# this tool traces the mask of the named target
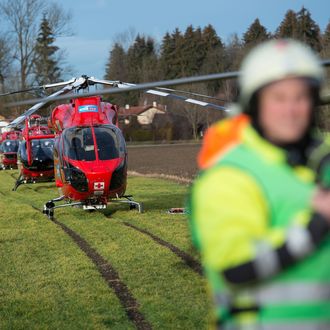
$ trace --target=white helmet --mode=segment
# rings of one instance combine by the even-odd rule
[[[319,59],[313,51],[308,47],[300,42],[288,39],[281,39],[279,40],[270,40],[254,48],[247,56],[244,60],[241,67],[241,75],[239,79],[240,93],[240,102],[243,109],[247,106],[253,94],[267,84],[289,77],[301,77],[310,78],[321,84],[324,78],[324,71]]]

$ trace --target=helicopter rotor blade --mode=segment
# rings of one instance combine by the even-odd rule
[[[27,93],[33,91],[37,89],[39,89],[39,87],[32,87],[27,89],[14,91],[7,92],[0,94],[0,97],[5,96],[7,96],[20,93]]]
[[[161,88],[156,88],[157,90],[161,90],[171,92],[180,93],[184,94],[189,95],[200,97],[207,99],[213,99],[219,101],[228,103],[230,101],[222,99],[221,99],[217,97],[206,95],[198,93],[182,90],[167,88],[163,88],[159,87]]]
[[[151,90],[146,90],[145,93],[146,93],[163,97],[166,97],[179,100],[192,104],[198,105],[203,107],[207,107],[215,109],[224,111],[228,111],[229,110],[222,106],[207,102],[205,102],[191,98],[189,98],[179,95],[171,93],[155,90],[149,89]]]
[[[234,79],[239,77],[240,73],[238,70],[233,72],[217,73],[204,75],[173,79],[139,84],[133,85],[128,88],[105,88],[97,92],[98,95],[116,94],[129,92],[132,91],[146,90],[151,89],[163,87],[182,85],[187,84],[204,82],[216,80]],[[48,101],[56,101],[65,100],[68,98],[67,95],[58,95],[60,96],[55,96],[50,100],[48,97],[8,103],[6,106],[16,106],[20,105],[33,104],[37,102]],[[321,64],[326,67],[330,66],[330,59],[322,60]],[[84,93],[86,97],[95,95],[95,91]],[[81,97],[78,95],[72,95],[71,98],[76,98]],[[107,85],[115,86],[113,84],[108,82]],[[120,82],[118,82],[118,87],[120,87]]]
[[[122,82],[118,81],[113,81],[101,79],[98,79],[94,77],[90,77],[89,76],[88,81],[93,83],[95,84],[99,84],[113,86],[118,86],[116,85]]]
[[[2,96],[14,95],[12,94],[27,93],[33,91],[39,90],[41,89],[45,90],[49,88],[53,88],[65,86],[74,82],[76,78],[72,78],[72,79],[68,81],[50,84],[48,84],[37,86],[33,86],[29,88],[20,90],[12,91],[0,94],[0,98]]]
[[[325,59],[327,60],[322,60],[321,62],[322,66],[326,67],[330,66],[330,59]]]
[[[203,82],[208,81],[214,80],[229,79],[237,78],[239,72],[229,72],[225,73],[219,73],[207,75],[199,76],[169,80],[153,82],[137,84],[136,85],[132,84],[129,87],[125,86],[127,88],[121,88],[120,83],[116,86],[120,88],[115,88],[111,87],[107,88],[97,91],[97,95],[117,94],[122,93],[133,91],[146,90],[152,88],[169,86],[176,85],[181,85],[189,83]],[[20,105],[33,104],[37,102],[41,102],[48,98],[38,98],[34,99],[15,102],[8,103],[6,106],[16,106]],[[67,95],[61,95],[53,98],[52,97],[52,101],[59,101],[68,99]],[[85,97],[91,96],[95,96],[95,91],[83,93]],[[78,95],[70,95],[71,98],[76,98],[81,97]]]
[[[211,103],[189,98],[179,95],[172,93],[165,92],[160,90],[162,88],[157,88],[157,90],[155,89],[149,89],[144,91],[145,93],[163,97],[166,97],[183,101],[192,104],[198,105],[203,107],[207,107],[219,110],[226,111],[228,110],[225,107]],[[130,83],[115,81],[110,81],[93,79],[94,82],[98,81],[98,83],[106,84],[115,86],[119,88],[130,88],[138,85]],[[174,91],[176,91],[172,89],[168,90]],[[202,94],[199,95],[203,96]]]
[[[38,86],[43,89],[53,88],[65,86],[73,83],[78,79],[75,78],[73,78],[67,81],[55,83],[50,84],[46,84],[41,86]]]
[[[86,78],[81,77],[77,79],[73,79],[72,83],[70,79],[69,85],[67,85],[58,91],[55,92],[34,105],[23,113],[23,114],[11,122],[8,126],[9,127],[16,127],[22,123],[25,119],[50,102],[53,102],[54,98],[61,95],[66,94],[79,87],[86,82]]]
[[[208,107],[219,110],[227,111],[226,107],[220,106],[215,104],[194,99],[171,93],[160,91],[158,91],[162,89],[158,87],[156,91],[152,89],[144,91],[146,93],[158,96],[167,97],[183,101],[189,103],[205,107]],[[135,84],[117,81],[102,80],[94,78],[95,77],[91,77],[87,79],[94,83],[102,84],[106,85],[115,86],[119,88],[129,88],[137,85]],[[177,90],[171,89],[165,89],[171,91],[175,91]],[[205,97],[205,95],[199,94],[196,93],[196,95],[203,96]],[[210,97],[208,98],[212,98],[214,97]]]

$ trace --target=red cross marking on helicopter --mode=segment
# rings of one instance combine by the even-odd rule
[[[104,189],[104,182],[94,182],[94,189],[96,190],[100,190]]]

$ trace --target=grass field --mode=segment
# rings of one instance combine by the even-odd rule
[[[186,186],[158,179],[136,177],[130,178],[128,192],[144,204],[145,213],[139,214],[120,205],[110,206],[106,211],[89,213],[75,208],[56,210],[56,222],[49,221],[40,211],[44,202],[57,196],[57,192],[51,183],[21,186],[16,193],[11,191],[16,171],[1,171],[0,179],[0,329],[204,329],[208,326],[209,304],[205,288],[205,281],[197,270],[191,266],[191,258],[198,265],[198,256],[191,246],[186,216],[182,215],[170,215],[165,212],[170,207],[184,206],[187,190]]]

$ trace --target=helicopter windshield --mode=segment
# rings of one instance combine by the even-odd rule
[[[14,152],[15,154],[18,150],[19,142],[18,140],[4,140],[1,146],[1,151],[4,153]]]
[[[32,157],[34,160],[45,161],[49,160],[53,160],[53,155],[54,139],[32,139],[31,142]],[[20,157],[23,161],[26,161],[27,159],[26,141],[22,141],[20,145],[19,151]]]
[[[53,155],[54,139],[36,139],[31,141],[31,143],[33,158],[40,160],[53,159]]]
[[[121,142],[118,128],[110,126],[104,125],[102,126],[81,128],[81,127],[68,128],[63,134],[64,136],[64,152],[67,157],[73,160],[86,161],[92,161],[96,160],[96,153],[99,160],[109,160],[121,157],[124,150],[124,147]],[[94,139],[92,130],[94,130],[96,144],[94,144]]]
[[[94,128],[97,144],[98,156],[100,160],[109,160],[117,158],[119,158],[119,149],[118,140],[115,133],[111,128],[107,127],[95,127],[95,130]]]

